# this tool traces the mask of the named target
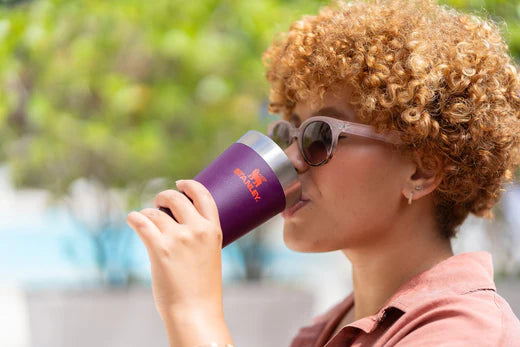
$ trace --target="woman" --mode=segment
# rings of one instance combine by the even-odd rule
[[[494,23],[424,1],[387,1],[340,3],[323,9],[318,16],[308,16],[292,24],[289,33],[275,42],[263,55],[271,88],[269,111],[283,114],[283,120],[271,125],[268,133],[284,147],[302,182],[302,203],[284,212],[284,241],[289,248],[302,252],[342,251],[353,266],[353,293],[298,332],[291,346],[438,346],[512,346],[520,343],[520,323],[506,302],[495,291],[490,254],[482,252],[453,255],[450,240],[469,213],[489,217],[506,181],[510,180],[520,160],[520,76]],[[155,205],[169,207],[179,220],[178,224],[164,213],[152,208],[129,214],[128,221],[145,243],[151,260],[154,298],[173,347],[233,344],[223,316],[221,274],[221,233],[215,203],[205,188],[194,180],[178,182],[177,187],[193,199],[193,204],[182,194],[172,189],[161,193],[155,198]],[[364,124],[365,132],[351,131],[350,123]]]

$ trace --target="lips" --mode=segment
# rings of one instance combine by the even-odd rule
[[[306,195],[302,194],[300,198],[300,201],[306,201],[310,200]]]
[[[290,207],[286,208],[280,215],[284,218],[288,218],[295,214],[296,212],[310,201],[306,196],[302,195],[299,201]]]

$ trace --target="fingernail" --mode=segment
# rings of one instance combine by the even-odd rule
[[[177,180],[176,183],[177,186],[178,184],[184,182],[184,180]]]

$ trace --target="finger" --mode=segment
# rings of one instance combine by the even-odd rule
[[[193,202],[193,204],[199,213],[205,218],[216,223],[220,224],[219,219],[218,209],[213,197],[207,188],[201,183],[195,180],[181,180],[176,182],[178,188],[186,193],[186,194]]]
[[[146,208],[140,212],[153,222],[160,232],[164,232],[170,230],[175,229],[179,224],[166,213],[160,210],[151,208]]]
[[[175,217],[179,224],[189,224],[195,222],[200,216],[200,215],[190,200],[182,193],[178,191],[170,189],[161,192],[155,197],[154,202],[155,207],[166,207],[170,209],[172,213]]]
[[[127,215],[127,222],[136,232],[143,242],[147,248],[153,245],[156,239],[160,234],[160,232],[154,223],[148,218],[144,215],[136,211],[133,211]]]

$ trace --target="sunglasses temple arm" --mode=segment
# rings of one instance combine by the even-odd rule
[[[397,133],[392,131],[386,134],[380,134],[375,132],[371,127],[361,124],[350,124],[347,129],[343,130],[344,133],[349,133],[355,135],[366,137],[385,142],[396,144],[400,143],[399,137]]]

